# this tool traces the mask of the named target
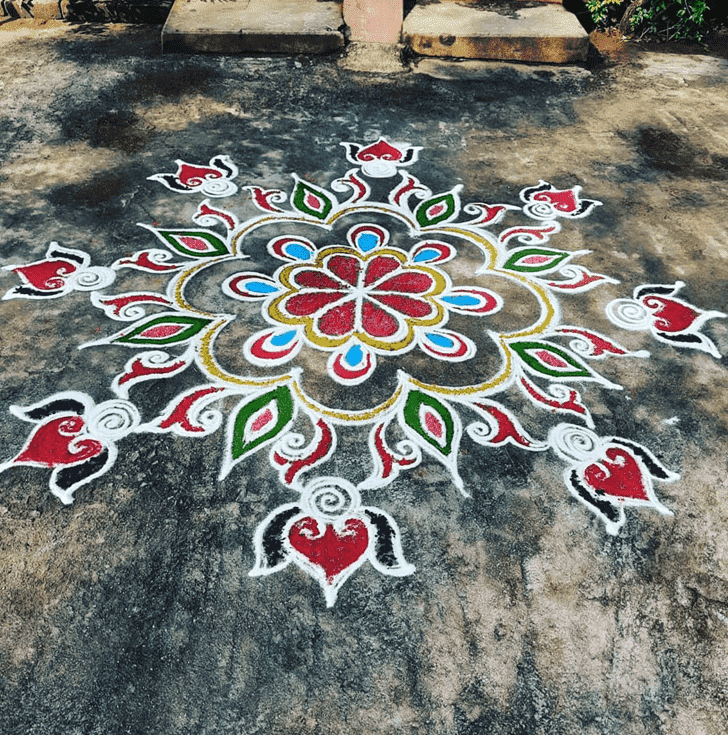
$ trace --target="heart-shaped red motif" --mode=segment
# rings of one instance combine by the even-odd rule
[[[103,446],[100,442],[90,438],[77,440],[78,435],[82,432],[85,426],[84,420],[79,416],[66,416],[55,418],[39,426],[31,436],[26,446],[16,458],[14,462],[53,467],[75,464],[100,454],[103,450]]]
[[[324,570],[328,584],[333,583],[334,578],[359,560],[366,551],[369,544],[369,535],[365,524],[360,520],[353,518],[347,519],[341,532],[336,531],[330,523],[326,524],[322,534],[319,523],[314,517],[306,516],[292,525],[289,534],[289,539],[292,547],[312,563]]]
[[[14,272],[18,273],[30,284],[34,287],[39,290],[51,291],[61,289],[66,285],[65,277],[73,273],[78,269],[78,265],[66,260],[57,259],[53,259],[26,266],[15,268]]]
[[[654,326],[662,332],[678,333],[687,330],[700,315],[698,311],[686,305],[671,299],[654,296],[648,296],[643,299],[644,305],[654,311]]]
[[[587,484],[597,491],[619,499],[649,500],[642,469],[629,451],[620,447],[611,446],[605,452],[605,459],[598,463],[592,463],[583,470],[583,477]]]

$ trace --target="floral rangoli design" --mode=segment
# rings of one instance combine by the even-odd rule
[[[459,187],[435,193],[410,172],[422,149],[381,139],[370,146],[342,143],[352,168],[326,188],[294,175],[291,193],[254,186],[244,187],[260,214],[245,221],[207,199],[200,201],[191,226],[170,229],[144,223],[153,246],[105,266],[91,266],[89,254],[51,243],[43,261],[7,266],[20,280],[3,298],[48,299],[89,290],[92,303],[122,327],[81,348],[126,347],[135,351],[109,386],[114,397],[100,402],[80,391],[67,391],[10,412],[34,426],[24,446],[0,471],[26,464],[51,469],[50,492],[69,505],[78,489],[106,472],[121,454],[120,443],[131,434],[168,433],[194,438],[225,431],[225,450],[220,460],[221,480],[252,455],[262,451],[293,499],[260,521],[253,540],[257,560],[250,576],[272,575],[293,563],[320,583],[328,606],[333,605],[340,587],[366,561],[385,576],[412,575],[398,522],[381,508],[364,504],[367,491],[389,486],[421,462],[441,462],[463,496],[470,494],[458,472],[458,454],[463,441],[489,448],[507,444],[528,452],[551,452],[563,464],[566,489],[615,535],[626,522],[626,507],[648,506],[666,515],[672,512],[659,502],[653,483],[679,480],[649,449],[625,437],[600,436],[578,386],[587,381],[618,390],[593,365],[607,358],[646,358],[650,353],[629,351],[609,336],[564,320],[561,302],[615,280],[578,262],[590,252],[561,250],[549,244],[565,222],[589,216],[601,202],[580,197],[580,187],[561,190],[544,181],[520,191],[520,204],[461,203]],[[617,328],[650,332],[658,342],[720,356],[714,343],[700,331],[707,320],[726,315],[700,309],[675,296],[684,283],[639,285],[630,297],[610,301],[606,315]],[[229,157],[218,154],[206,166],[177,161],[177,171],[148,177],[175,192],[220,198],[236,195],[238,169]],[[134,401],[136,387],[148,381],[170,381],[195,368],[203,381],[185,389],[155,415]],[[343,426],[355,430],[366,450],[366,479],[330,473]],[[543,437],[533,436],[504,401],[507,394],[547,412],[559,422]],[[169,277],[165,291],[107,291],[130,270]]]

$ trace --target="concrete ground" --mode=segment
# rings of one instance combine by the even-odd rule
[[[0,25],[0,255],[1,261],[0,510],[0,732],[9,735],[311,735],[420,733],[430,735],[723,735],[728,729],[728,510],[726,471],[728,314],[728,60],[699,48],[647,50],[611,43],[605,57],[580,68],[414,60],[388,74],[365,71],[338,57],[236,57],[159,55],[159,28],[16,23]],[[400,273],[377,291],[345,279],[366,269]]]

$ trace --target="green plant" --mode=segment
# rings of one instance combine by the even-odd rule
[[[634,13],[631,17],[631,29],[641,37],[652,36],[665,40],[691,40],[700,41],[710,29],[709,15],[710,9],[706,0],[648,0],[636,7]]]
[[[610,17],[618,7],[624,4],[624,0],[584,0],[595,24],[600,26],[613,19]]]

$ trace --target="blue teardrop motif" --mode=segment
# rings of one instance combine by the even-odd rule
[[[264,282],[256,281],[249,281],[246,285],[247,290],[252,293],[256,293],[265,294],[277,292],[279,288],[273,285]]]
[[[435,345],[443,348],[450,349],[455,346],[455,342],[451,339],[443,335],[439,334],[431,333],[427,333],[426,336],[430,342],[431,342]]]
[[[274,346],[279,347],[287,344],[294,338],[296,334],[296,330],[291,330],[275,336],[271,338],[270,343]]]
[[[284,248],[285,254],[292,258],[305,261],[311,259],[312,254],[309,248],[297,243],[289,243]]]
[[[455,296],[450,296],[442,297],[443,301],[450,303],[456,306],[477,306],[480,302],[476,297],[468,295],[459,295]]]
[[[414,258],[414,262],[426,262],[440,257],[441,253],[438,251],[431,248],[427,248],[420,251]]]
[[[371,251],[379,245],[380,239],[376,234],[365,232],[358,235],[356,239],[357,246],[365,253]]]
[[[353,345],[347,352],[345,355],[345,360],[350,366],[354,367],[362,363],[364,356],[363,351],[360,345]]]

